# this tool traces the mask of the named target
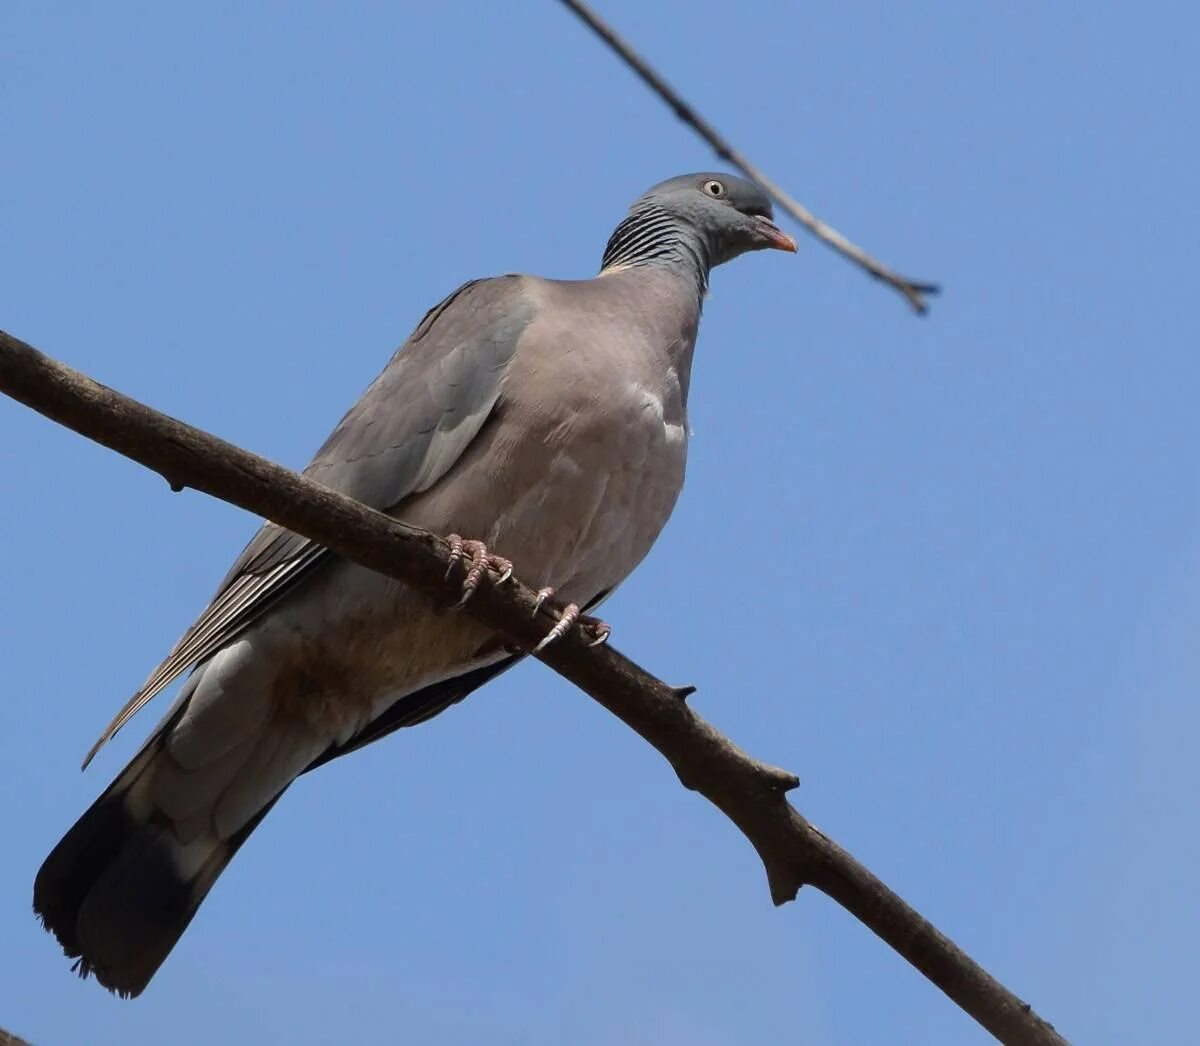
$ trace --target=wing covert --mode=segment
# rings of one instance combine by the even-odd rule
[[[429,489],[452,469],[496,406],[506,370],[535,309],[521,288],[522,277],[507,276],[468,282],[431,309],[363,395],[344,416],[304,470],[305,475],[374,508],[392,510],[408,496]],[[143,707],[174,680],[215,653],[328,558],[328,549],[267,521],[240,554],[206,609],[117,715],[86,756],[83,766]]]

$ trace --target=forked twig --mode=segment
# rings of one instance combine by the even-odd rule
[[[819,219],[752,163],[699,114],[621,37],[586,4],[578,0],[560,0],[590,28],[657,94],[667,103],[679,118],[693,128],[714,150],[719,157],[737,167],[775,200],[777,204],[819,240],[858,265],[874,278],[887,284],[902,294],[920,316],[928,311],[927,297],[941,292],[939,284],[908,279],[882,264],[835,229]]]

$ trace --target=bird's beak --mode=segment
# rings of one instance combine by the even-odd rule
[[[765,247],[782,250],[794,253],[799,249],[796,240],[791,236],[781,230],[769,219],[758,214],[755,218],[756,230],[763,238]]]

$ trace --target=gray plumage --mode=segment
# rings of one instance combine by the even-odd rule
[[[643,196],[611,235],[599,277],[577,282],[510,275],[466,284],[432,310],[329,437],[305,471],[312,478],[419,527],[476,538],[513,562],[522,581],[536,587],[553,585],[562,600],[593,606],[620,584],[649,550],[672,510],[682,484],[687,442],[686,404],[694,344],[710,268],[748,250],[796,245],[769,222],[770,204],[753,185],[723,174],[696,174],[666,181]],[[192,670],[171,710],[141,750],[47,858],[35,882],[34,908],[85,975],[126,996],[143,990],[236,850],[296,776],[392,731],[430,718],[518,660],[489,632],[466,616],[435,615],[423,596],[268,523],[240,555],[206,610],[105,731],[96,749],[178,676]]]

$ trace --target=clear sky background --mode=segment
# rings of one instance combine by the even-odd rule
[[[1197,64],[1195,4],[851,4],[604,1],[600,7],[712,121],[809,206],[890,264],[947,287],[926,319],[806,236],[799,256],[755,255],[716,272],[696,356],[688,485],[662,541],[606,610],[618,647],[670,682],[697,684],[694,706],[751,753],[799,773],[798,806],[1073,1040],[1090,1043],[1192,1043],[1197,1023],[1200,568]],[[81,776],[81,754],[205,602],[256,521],[199,493],[171,494],[160,477],[0,399],[0,820],[0,1025],[43,1044],[270,1042],[959,1044],[989,1041],[969,1019],[853,919],[813,890],[776,911],[751,848],[636,736],[543,666],[527,664],[442,717],[305,778],[252,837],[143,998],[123,1003],[76,977],[30,914],[31,881],[43,856],[125,762],[161,709],[143,715]],[[660,178],[714,166],[708,151],[556,3],[512,4],[6,4],[0,14],[0,326],[122,391],[297,468],[430,305],[466,278],[515,271],[576,278],[594,272],[608,233],[634,197]]]

